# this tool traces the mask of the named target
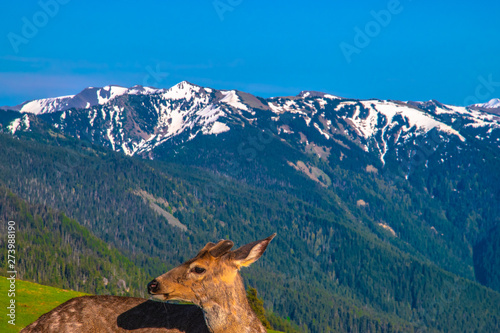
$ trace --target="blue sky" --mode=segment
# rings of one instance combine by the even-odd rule
[[[347,97],[407,100],[423,100],[436,99],[445,103],[461,105],[472,100],[481,102],[500,96],[500,1],[428,1],[424,0],[346,1],[279,1],[245,0],[153,1],[42,0],[38,1],[4,1],[0,14],[0,105],[15,105],[30,99],[74,94],[89,86],[145,84],[160,87],[169,87],[183,80],[219,89],[238,89],[264,97],[296,94],[303,90],[318,90]]]

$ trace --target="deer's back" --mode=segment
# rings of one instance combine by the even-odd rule
[[[203,333],[208,332],[201,309],[193,305],[180,305],[157,302],[138,298],[111,296],[84,296],[69,300],[51,311],[43,315],[36,321],[21,331],[23,333],[47,332],[70,333],[74,332],[83,333],[97,332],[101,333],[112,332],[168,332]]]

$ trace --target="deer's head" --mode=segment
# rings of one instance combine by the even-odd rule
[[[270,241],[277,235],[273,234],[268,238],[245,245],[232,252],[233,242],[228,240],[222,240],[215,244],[211,243],[206,244],[195,257],[155,279],[148,284],[148,292],[158,298],[164,300],[178,300],[190,302],[202,306],[211,302],[225,303],[230,299],[237,299],[244,290],[242,280],[239,271],[241,267],[249,266],[261,257]]]

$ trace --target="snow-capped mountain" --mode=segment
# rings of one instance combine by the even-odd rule
[[[475,104],[470,106],[469,108],[473,110],[483,111],[484,112],[497,115],[500,115],[500,99],[496,98],[495,98],[485,103]]]
[[[474,106],[464,107],[443,104],[433,100],[426,102],[411,102],[411,104],[416,106],[430,114],[440,121],[444,123],[450,124],[461,133],[467,134],[471,139],[479,140],[490,144],[497,148],[500,148],[500,114],[496,113],[494,109],[485,109]]]
[[[205,88],[185,82],[181,82],[169,89],[151,93],[148,89],[146,94],[124,94],[109,101],[86,109],[74,109],[47,114],[46,117],[54,126],[78,137],[90,137],[91,140],[110,147],[114,150],[123,152],[128,155],[147,153],[156,147],[170,140],[177,142],[189,141],[199,134],[218,134],[229,130],[228,119],[222,122],[218,119],[226,118],[234,111],[230,108],[238,108],[244,110],[245,106],[239,104],[239,100],[234,91],[216,91],[209,88]]]
[[[24,113],[31,113],[36,115],[61,111],[64,111],[73,108],[87,108],[98,105],[103,105],[117,97],[126,94],[142,94],[140,95],[155,94],[160,92],[163,90],[152,88],[139,86],[135,86],[131,88],[126,88],[114,85],[111,85],[100,88],[89,87],[75,95],[64,96],[53,98],[48,98],[28,101],[13,107],[1,107],[0,109],[18,111]]]
[[[442,104],[436,101],[420,102],[406,102],[382,100],[363,100],[347,99],[320,92],[304,91],[296,96],[288,97],[261,98],[237,90],[219,90],[198,86],[185,81],[167,89],[159,89],[137,86],[130,88],[111,86],[100,88],[87,88],[77,95],[31,101],[8,109],[20,112],[19,116],[8,123],[4,128],[14,134],[17,130],[29,130],[29,119],[25,114],[30,113],[68,134],[103,145],[126,154],[154,158],[156,148],[165,144],[177,146],[201,136],[216,135],[231,131],[241,131],[249,127],[270,130],[283,141],[304,152],[315,154],[322,158],[327,158],[335,147],[356,147],[375,156],[385,165],[388,154],[394,159],[408,159],[420,139],[435,133],[434,140],[465,142],[469,140],[479,140],[500,147],[500,117],[493,113],[484,111],[483,106],[460,107]],[[493,107],[498,104],[493,100],[486,105]]]
[[[481,108],[490,109],[500,108],[500,100],[499,98],[495,98],[486,103],[476,104],[473,106]]]

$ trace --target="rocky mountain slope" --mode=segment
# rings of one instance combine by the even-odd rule
[[[351,100],[316,92],[301,92],[298,96],[263,99],[240,91],[205,88],[183,81],[169,89],[157,89],[137,86],[129,89],[116,86],[109,86],[102,88],[88,88],[77,95],[26,102],[10,109],[21,113],[6,126],[11,133],[30,127],[27,114],[39,115],[53,126],[77,137],[84,138],[129,155],[141,155],[153,157],[155,148],[167,142],[179,144],[189,141],[200,135],[214,135],[248,126],[268,128],[279,137],[304,150],[314,152],[320,157],[324,157],[332,147],[348,141],[377,156],[383,164],[386,156],[391,150],[401,160],[410,158],[407,144],[433,131],[440,137],[447,140],[458,139],[465,143],[464,132],[470,138],[488,142],[496,147],[500,146],[500,116],[485,110],[496,105],[492,102],[481,106],[461,107],[442,104],[436,101],[422,102],[408,102],[377,100]]]
[[[500,233],[500,124],[495,101],[466,107],[446,105],[434,100],[425,102],[347,99],[319,92],[304,91],[295,96],[262,98],[236,90],[218,90],[182,82],[169,89],[107,87],[86,89],[78,95],[27,102],[0,112],[0,130],[5,133],[5,160],[12,160],[0,168],[1,182],[25,200],[59,209],[89,228],[100,237],[126,251],[157,260],[175,260],[177,254],[164,247],[166,242],[180,251],[186,243],[208,241],[218,237],[246,238],[276,228],[284,239],[272,261],[287,265],[291,275],[304,277],[295,286],[313,280],[318,289],[306,295],[283,299],[279,291],[271,291],[269,282],[258,275],[251,278],[263,290],[277,297],[274,306],[283,316],[291,313],[296,323],[313,318],[300,305],[305,297],[331,311],[340,311],[343,323],[349,322],[350,307],[327,305],[329,297],[343,300],[344,304],[369,304],[378,314],[367,315],[371,326],[381,314],[392,316],[394,311],[409,324],[415,315],[429,327],[439,327],[426,319],[435,303],[432,299],[438,284],[423,294],[397,281],[403,273],[414,286],[427,282],[416,270],[407,271],[408,263],[424,263],[422,269],[441,281],[465,278],[500,291],[500,248],[497,240]],[[446,320],[433,318],[450,329],[458,312],[450,311]],[[333,324],[326,314],[310,327],[318,328]],[[71,143],[74,136],[78,151],[59,149]],[[19,147],[14,150],[12,137],[20,139]],[[288,294],[296,289],[293,283],[286,288]],[[483,320],[476,316],[471,327]],[[147,160],[130,159],[123,155],[139,157]],[[394,263],[394,272],[384,273]],[[148,230],[148,241],[141,235]]]

